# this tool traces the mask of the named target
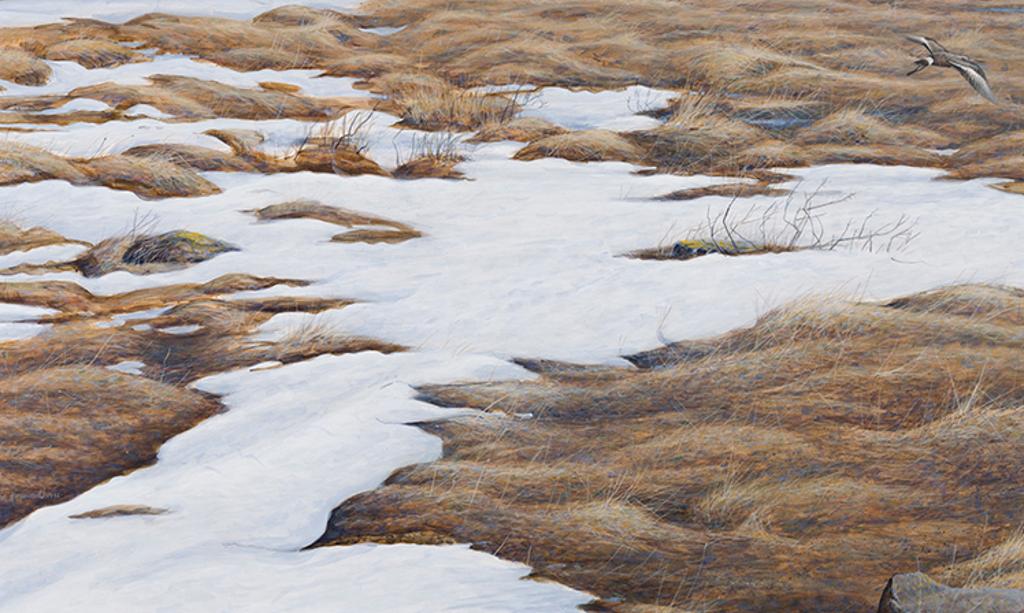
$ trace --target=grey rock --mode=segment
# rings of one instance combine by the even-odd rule
[[[1024,609],[1024,590],[988,588],[953,588],[936,582],[922,572],[894,575],[886,585],[879,603],[878,613],[1021,613]]]

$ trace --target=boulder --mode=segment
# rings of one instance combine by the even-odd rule
[[[121,258],[124,263],[132,265],[161,264],[182,264],[202,262],[222,253],[239,250],[233,245],[195,232],[177,230],[153,236],[144,236],[134,241],[125,251]]]
[[[878,613],[977,613],[983,611],[987,613],[1019,613],[1024,610],[1024,590],[988,588],[955,588],[946,586],[936,582],[922,572],[893,575],[887,583],[878,606]]]

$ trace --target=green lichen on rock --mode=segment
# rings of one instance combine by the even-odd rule
[[[124,270],[139,274],[145,274],[178,269],[188,265],[205,261],[225,252],[238,251],[238,247],[199,233],[183,230],[176,230],[156,235],[130,235],[104,240],[71,262],[54,265],[58,266],[70,265],[87,277],[95,277],[119,270]]]
[[[678,241],[672,245],[671,257],[677,259],[688,259],[714,253],[726,255],[737,255],[758,253],[764,251],[764,248],[753,244],[738,242],[715,241],[699,239],[687,239]]]
[[[125,263],[131,265],[143,265],[156,263],[167,264],[184,264],[202,262],[222,253],[239,250],[234,245],[194,232],[183,230],[177,230],[158,235],[142,237],[134,241],[125,251],[121,259]]]

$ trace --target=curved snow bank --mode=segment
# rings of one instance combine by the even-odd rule
[[[409,385],[440,379],[518,374],[514,368],[498,360],[472,355],[459,359],[437,352],[386,356],[374,353],[324,357],[272,370],[231,372],[201,381],[198,388],[223,395],[230,410],[167,442],[161,450],[157,464],[94,489],[68,503],[43,509],[0,534],[0,611],[55,611],[72,596],[80,611],[138,611],[158,606],[164,610],[308,611],[327,610],[394,611],[469,609],[495,611],[571,610],[589,597],[557,585],[518,581],[529,569],[459,547],[365,546],[298,551],[319,536],[331,507],[339,499],[376,486],[396,465],[427,461],[439,454],[440,441],[402,422],[436,418],[444,412],[412,400]],[[73,520],[67,516],[117,504],[139,503],[171,510],[160,516]]]

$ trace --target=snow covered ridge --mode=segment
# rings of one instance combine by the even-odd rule
[[[654,45],[628,34],[621,45],[591,45],[614,20],[589,20],[523,3],[496,2],[455,28],[438,7],[378,3],[375,14],[356,15],[230,2],[202,8],[228,20],[137,16],[149,10],[199,12],[195,4],[133,1],[67,4],[68,12],[118,23],[72,22],[31,32],[35,42],[3,63],[5,139],[0,155],[3,213],[13,221],[13,248],[1,254],[5,339],[0,397],[21,402],[7,453],[25,473],[0,473],[0,479],[29,485],[0,497],[11,523],[0,532],[0,610],[53,611],[72,599],[81,610],[146,610],[157,599],[167,610],[571,610],[599,595],[612,605],[628,605],[599,582],[580,581],[545,562],[543,572],[578,587],[519,580],[538,566],[524,540],[419,532],[414,546],[355,529],[343,547],[304,548],[321,538],[337,505],[376,489],[395,469],[425,463],[422,475],[445,470],[440,438],[408,425],[463,416],[484,423],[545,425],[543,406],[495,406],[512,421],[482,419],[477,411],[438,408],[415,399],[426,386],[472,381],[520,388],[537,376],[508,359],[568,361],[568,379],[674,340],[712,336],[751,323],[762,310],[817,292],[886,300],[961,281],[1024,284],[1016,234],[1020,196],[991,189],[992,180],[934,181],[948,171],[966,179],[987,174],[1018,136],[983,134],[951,156],[934,152],[963,141],[961,116],[1001,129],[1013,122],[992,109],[942,109],[949,96],[939,85],[913,86],[929,108],[904,117],[902,106],[848,112],[843,105],[879,85],[870,67],[854,74],[824,53],[813,67],[795,55],[677,33],[687,28],[659,6],[622,5],[621,23],[666,23],[677,34],[652,32]],[[643,261],[621,256],[678,240],[722,214],[740,190],[757,207],[817,193],[838,203],[813,223],[826,238],[864,221],[911,220],[917,237],[900,249],[803,249],[743,255],[713,252],[682,262]],[[762,82],[796,75],[850,88],[814,99],[755,91]],[[607,484],[591,525],[601,538],[602,516],[634,503],[635,477],[626,474]],[[806,125],[767,130],[752,120],[765,108],[810,119]],[[695,89],[711,73],[736,81],[739,92]],[[658,602],[686,602],[700,590],[666,585]],[[0,13],[40,19],[33,6],[3,0]],[[780,536],[767,513],[744,529]],[[529,52],[538,32],[560,32],[539,55]],[[778,173],[772,168],[854,161],[889,165],[830,164]],[[718,6],[724,24],[752,19]],[[920,117],[959,115],[931,130]],[[821,80],[821,70],[843,71],[845,79]],[[890,43],[856,33],[859,46]],[[483,33],[462,56],[449,51]],[[27,34],[0,29],[2,44]],[[728,486],[711,470],[703,484]],[[407,8],[420,8],[416,22],[403,21]],[[711,506],[708,517],[733,521]],[[116,453],[131,439],[131,458]]]

